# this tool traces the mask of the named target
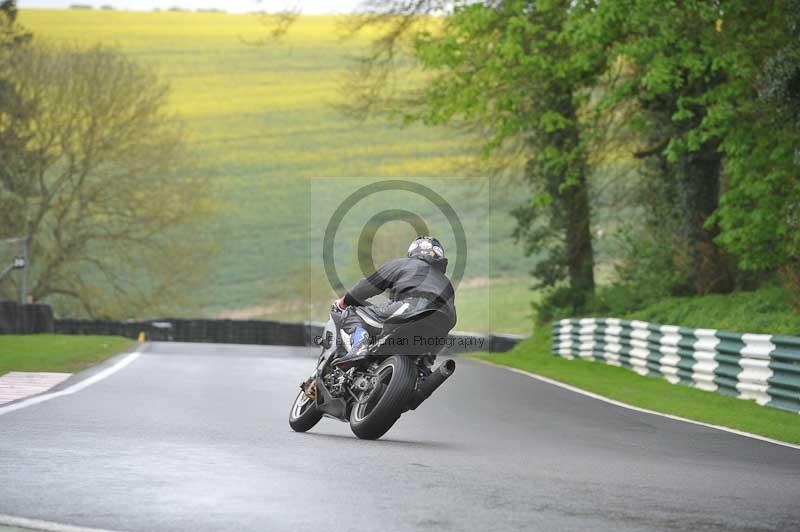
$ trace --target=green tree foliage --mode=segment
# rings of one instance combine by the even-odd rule
[[[400,54],[395,46],[401,36],[411,34],[411,54],[430,74],[421,86],[388,105],[405,119],[433,125],[455,124],[480,133],[485,156],[513,153],[526,161],[524,172],[535,190],[531,204],[514,212],[519,222],[517,233],[530,251],[550,251],[534,272],[539,280],[551,285],[566,277],[577,290],[591,293],[592,246],[589,227],[587,156],[603,144],[588,144],[597,123],[584,116],[588,109],[625,127],[608,128],[607,136],[636,134],[627,144],[634,157],[642,161],[636,205],[644,214],[625,245],[636,259],[621,270],[622,282],[642,281],[669,294],[729,292],[743,279],[740,270],[797,270],[800,251],[798,171],[799,50],[798,1],[754,2],[743,0],[659,0],[559,1],[489,0],[481,2],[371,2],[364,24],[380,26],[385,30],[361,65],[359,79],[366,90],[352,92],[363,109],[377,101],[375,86],[397,86],[386,81]],[[446,12],[440,25],[414,15]],[[562,288],[557,307],[573,299]],[[385,83],[369,84],[370,76]]]
[[[1,232],[31,237],[31,293],[35,299],[57,303],[57,308],[71,314],[124,317],[171,309],[189,295],[203,264],[203,247],[177,230],[187,224],[199,222],[210,207],[185,158],[183,136],[179,124],[164,111],[168,89],[148,70],[116,51],[104,48],[56,47],[28,44],[16,48],[9,56],[7,73],[19,107],[26,112],[4,114],[0,138],[24,139],[24,156],[15,157],[14,164],[3,166],[0,175]]]
[[[478,4],[459,5],[445,21],[441,30],[422,33],[417,36],[415,51],[423,66],[436,73],[424,90],[426,105],[422,111],[411,117],[433,124],[456,122],[479,123],[487,134],[482,150],[488,155],[499,150],[514,149],[525,159],[525,176],[535,189],[535,196],[528,205],[515,211],[518,222],[517,236],[523,240],[529,253],[549,249],[549,255],[536,269],[535,274],[540,281],[551,286],[567,277],[579,307],[594,288],[593,259],[587,188],[586,149],[578,121],[579,98],[576,89],[594,72],[578,61],[566,37],[564,28],[572,3],[567,1],[538,2],[505,0]]]
[[[419,121],[429,125],[454,125],[476,133],[483,156],[524,161],[524,177],[533,186],[533,199],[525,206],[514,211],[518,224],[516,234],[530,253],[547,253],[534,272],[539,282],[549,287],[568,279],[571,303],[578,308],[594,290],[594,267],[587,182],[586,143],[578,120],[582,98],[579,89],[588,85],[599,70],[601,63],[573,49],[566,26],[572,11],[582,8],[567,0],[536,1],[522,0],[498,0],[483,2],[420,2],[413,6],[400,2],[372,2],[372,6],[383,4],[384,12],[366,18],[368,24],[381,25],[385,30],[357,72],[361,90],[354,91],[356,104],[368,110],[385,81],[398,51],[393,47],[404,32],[411,34],[411,54],[430,76],[399,98],[390,101],[389,107],[407,122]],[[412,17],[438,8],[450,12],[439,24],[420,22]]]
[[[797,1],[791,0],[773,2],[617,0],[603,3],[585,20],[594,42],[601,43],[620,74],[606,101],[611,106],[635,102],[635,116],[650,144],[638,156],[661,158],[665,177],[677,183],[677,202],[681,207],[693,257],[696,292],[727,291],[733,287],[729,260],[716,246],[734,255],[741,269],[773,269],[797,261],[798,243],[797,207],[799,195],[795,151],[798,144],[793,122],[777,105],[759,97],[759,80],[765,70],[787,72],[785,58],[793,56],[797,41]],[[771,92],[787,96],[793,93],[790,76],[772,74]],[[782,98],[784,108],[794,97]]]
[[[706,223],[719,204],[722,154],[719,149],[720,137],[702,132],[703,123],[708,119],[708,93],[725,80],[725,74],[709,51],[719,37],[716,24],[719,17],[719,6],[703,0],[684,2],[645,0],[620,0],[611,2],[599,2],[597,9],[584,21],[590,29],[586,34],[586,46],[600,45],[606,48],[609,64],[614,65],[613,80],[601,106],[603,110],[621,107],[632,114],[631,118],[640,131],[641,142],[647,145],[636,152],[636,157],[657,159],[649,168],[660,171],[660,179],[674,183],[677,194],[662,200],[675,204],[683,219],[678,228],[682,234],[678,240],[688,242],[693,261],[692,274],[696,292],[724,292],[733,289],[733,275],[728,260],[713,242],[719,228]]]
[[[760,94],[763,100],[777,105],[780,111],[787,113],[789,120],[788,126],[800,131],[800,0],[793,0],[786,4],[787,9],[786,18],[788,33],[780,40],[787,43],[772,56],[768,58],[760,80]]]
[[[726,156],[726,191],[716,218],[723,229],[719,242],[739,257],[741,266],[747,269],[766,269],[781,268],[797,274],[800,264],[800,133],[798,118],[800,109],[800,34],[798,26],[800,4],[795,0],[788,0],[763,7],[761,13],[751,13],[761,3],[737,5],[738,9],[725,14],[722,32],[726,49],[721,58],[735,65],[726,84],[712,95],[715,99],[714,115],[707,128],[722,138],[721,148]]]

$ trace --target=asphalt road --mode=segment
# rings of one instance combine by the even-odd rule
[[[402,418],[381,441],[355,440],[346,424],[325,418],[308,434],[291,432],[286,419],[299,382],[313,369],[315,351],[295,348],[185,344],[151,344],[137,360],[118,372],[82,391],[0,416],[0,513],[89,527],[136,531],[167,530],[347,531],[380,530],[699,531],[800,530],[800,451],[711,429],[620,408],[505,370],[465,361],[428,402]]]

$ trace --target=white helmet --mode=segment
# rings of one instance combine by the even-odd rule
[[[408,249],[408,257],[413,257],[437,259],[445,259],[445,253],[442,245],[437,239],[429,236],[418,236],[410,245]]]

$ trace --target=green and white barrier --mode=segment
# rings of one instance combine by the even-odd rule
[[[554,323],[552,351],[554,355],[570,359],[579,358],[604,362],[611,365],[627,367],[642,375],[663,377],[673,384],[679,383],[744,399],[751,399],[760,404],[800,413],[800,337],[737,333],[707,329],[697,329],[610,318],[587,318],[583,319],[566,319]]]

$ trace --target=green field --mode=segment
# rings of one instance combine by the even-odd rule
[[[526,288],[531,282],[529,279],[517,278],[484,279],[467,280],[466,286],[458,290],[457,298],[458,318],[457,329],[461,331],[481,332],[486,331],[504,332],[528,335],[533,331],[533,311],[531,304],[537,297],[536,293]],[[307,305],[303,299],[292,301],[285,301],[279,309],[264,309],[263,314],[289,321],[303,321],[309,319],[316,321],[325,321],[328,307],[321,305]]]
[[[301,16],[283,40],[262,42],[268,30],[259,16],[204,13],[153,13],[88,10],[22,10],[19,19],[39,40],[113,45],[156,69],[171,86],[171,109],[184,124],[195,164],[219,206],[219,215],[202,227],[190,228],[216,242],[217,254],[210,258],[210,274],[196,294],[197,306],[180,310],[183,315],[286,318],[317,318],[327,296],[306,286],[322,283],[319,266],[308,268],[319,256],[318,242],[326,221],[318,216],[319,204],[344,191],[341,177],[360,177],[369,179],[415,177],[438,178],[461,175],[471,153],[464,139],[454,131],[421,127],[398,128],[380,119],[363,124],[343,117],[334,106],[342,100],[340,89],[352,55],[364,49],[369,35],[342,42],[338,17]],[[459,293],[459,310],[465,320],[459,329],[524,331],[530,328],[527,316],[532,297],[525,284],[483,283],[479,279],[523,278],[533,266],[509,236],[514,224],[508,210],[528,197],[516,186],[499,190],[485,180],[455,180],[446,185],[446,197],[458,210],[469,239],[468,267],[464,287]],[[350,255],[363,220],[348,215],[336,243]],[[445,225],[433,206],[419,205],[420,212],[436,229]],[[505,301],[513,311],[490,312],[485,298],[496,291],[492,299]],[[403,254],[408,243],[400,241],[394,254]],[[453,239],[445,233],[444,242],[452,253]],[[383,208],[407,206],[392,202],[384,200]]]
[[[0,335],[0,376],[11,371],[36,372],[57,372],[74,373],[85,369],[129,348],[134,342],[126,338],[111,336],[71,336],[43,334],[39,335]]]

